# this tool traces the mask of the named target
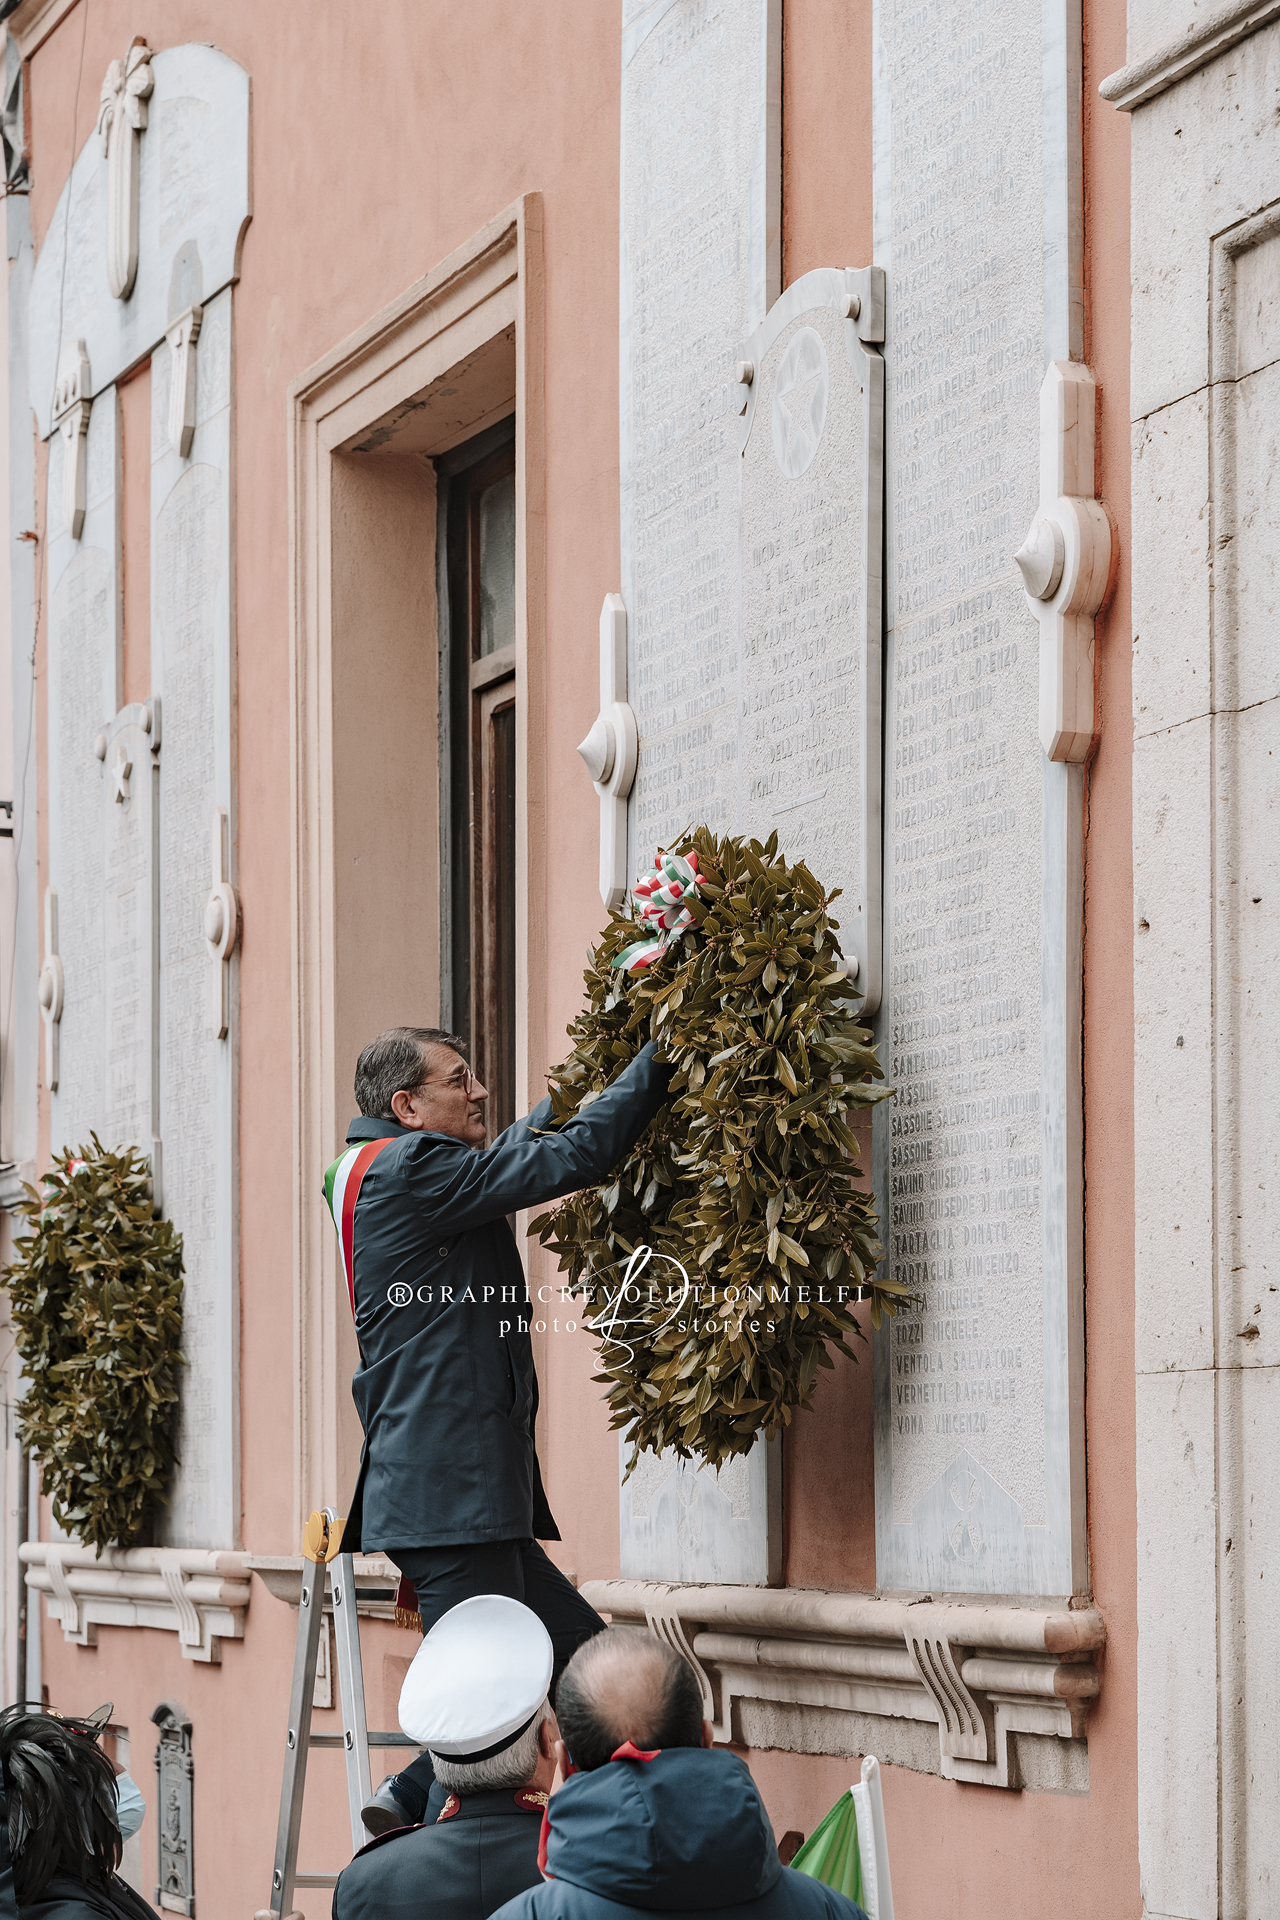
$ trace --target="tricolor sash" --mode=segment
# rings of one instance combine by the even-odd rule
[[[325,1197],[337,1232],[353,1315],[355,1311],[354,1275],[354,1227],[355,1211],[364,1176],[377,1155],[398,1136],[390,1136],[361,1143],[351,1148],[329,1167],[324,1178]]]

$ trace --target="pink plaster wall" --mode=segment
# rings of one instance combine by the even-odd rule
[[[573,750],[596,714],[596,628],[602,596],[619,585],[617,481],[618,8],[605,4],[523,7],[506,0],[382,0],[376,15],[285,0],[81,0],[32,60],[33,227],[40,243],[73,153],[91,132],[102,71],[140,33],[156,48],[207,39],[241,62],[253,77],[254,209],[235,298],[238,377],[239,876],[243,902],[241,1069],[244,1543],[258,1552],[296,1551],[302,1516],[292,1512],[291,1229],[282,1187],[290,1164],[289,540],[285,398],[288,382],[526,190],[544,196],[546,282],[546,795],[551,846],[595,850],[596,804]],[[1095,1591],[1111,1628],[1102,1700],[1092,1724],[1090,1796],[1003,1795],[888,1769],[885,1791],[901,1916],[1016,1912],[1028,1919],[1136,1914],[1134,1602],[1129,625],[1125,563],[1099,634],[1102,745],[1089,782],[1086,1054],[1090,1515]],[[196,1838],[202,1920],[240,1920],[267,1899],[294,1616],[256,1584],[244,1644],[226,1647],[221,1670],[183,1663],[171,1635],[101,1629],[97,1652],[69,1648],[46,1626],[45,1672],[54,1704],[82,1710],[109,1696],[133,1733],[136,1776],[152,1795],[147,1717],[159,1699],[178,1697],[196,1719]],[[786,0],[784,85],[785,276],[870,258],[870,0]],[[1089,351],[1102,383],[1101,482],[1128,547],[1128,125],[1095,100],[1097,80],[1125,58],[1122,0],[1086,0]],[[788,1441],[788,1575],[793,1584],[872,1585],[869,1366],[840,1361]],[[584,1578],[617,1572],[616,1460],[583,1334],[546,1338],[542,1451],[551,1499],[566,1537],[554,1556]],[[552,1058],[581,994],[581,960],[603,917],[592,885],[556,895],[547,979],[528,983],[542,1003]],[[777,1828],[810,1830],[853,1773],[844,1760],[752,1753]],[[320,1754],[304,1830],[304,1864],[340,1864],[346,1819],[340,1767]],[[375,1625],[365,1639],[371,1722],[390,1726],[409,1639]],[[304,1895],[311,1919],[328,1912],[326,1895]],[[144,1833],[145,1858],[154,1859],[154,1805]]]

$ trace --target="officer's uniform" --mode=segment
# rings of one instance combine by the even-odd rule
[[[546,1793],[523,1790],[447,1796],[436,1781],[430,1790],[424,1824],[388,1832],[364,1847],[340,1876],[333,1897],[333,1920],[428,1920],[428,1916],[448,1916],[448,1920],[485,1920],[507,1901],[539,1883],[538,1850]]]
[[[506,1902],[539,1883],[538,1852],[547,1792],[522,1785],[496,1791],[455,1794],[433,1781],[423,1823],[385,1833],[362,1850],[340,1876],[333,1897],[333,1920],[426,1920],[444,1914],[451,1920],[485,1920]],[[493,1754],[521,1738],[541,1710],[550,1685],[553,1654],[547,1631],[528,1609],[502,1595],[473,1598],[447,1612],[425,1637],[402,1688],[398,1715],[405,1734],[458,1764]]]
[[[343,1246],[361,1354],[352,1389],[365,1437],[358,1482],[344,1532],[343,1549],[387,1553],[415,1588],[424,1629],[467,1595],[499,1591],[527,1604],[544,1621],[554,1643],[556,1672],[603,1623],[536,1544],[561,1538],[544,1493],[533,1439],[539,1395],[529,1330],[535,1318],[573,1317],[572,1306],[527,1301],[524,1271],[507,1215],[601,1182],[628,1151],[666,1099],[671,1067],[658,1063],[649,1044],[596,1101],[551,1133],[551,1102],[545,1101],[480,1153],[449,1135],[405,1129],[396,1122],[359,1117],[348,1128],[349,1153],[332,1168],[325,1188]],[[425,1757],[396,1779],[395,1790],[415,1814],[433,1777]],[[353,1165],[360,1180],[343,1201],[333,1178]]]

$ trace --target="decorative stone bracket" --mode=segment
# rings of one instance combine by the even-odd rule
[[[644,1580],[585,1582],[583,1598],[621,1623],[644,1624],[692,1663],[717,1740],[815,1752],[864,1752],[868,1718],[884,1722],[874,1733],[879,1758],[978,1785],[1078,1787],[1079,1755],[1063,1753],[1054,1743],[1081,1740],[1100,1682],[1093,1656],[1105,1643],[1105,1623],[1096,1611],[881,1600],[870,1596],[794,1589],[666,1585]],[[937,1728],[936,1760],[924,1758],[914,1722]]]
[[[1105,510],[1095,497],[1096,382],[1091,371],[1079,363],[1055,361],[1047,369],[1040,392],[1040,505],[1024,543],[1014,557],[1023,577],[1028,603],[1040,626],[1039,734],[1049,760],[1079,764],[1087,758],[1094,739],[1094,619],[1106,589],[1111,561],[1111,526]]]
[[[19,1549],[29,1590],[47,1595],[50,1619],[59,1620],[68,1643],[95,1647],[98,1625],[150,1627],[177,1632],[183,1657],[205,1663],[220,1663],[220,1640],[244,1638],[243,1615],[249,1603],[248,1556],[240,1552],[205,1549],[151,1548],[106,1548],[99,1559],[94,1549],[72,1541],[23,1543]]]
[[[126,301],[132,292],[137,271],[139,240],[139,136],[147,125],[147,100],[154,87],[150,51],[144,39],[135,38],[124,60],[111,61],[101,88],[98,124],[107,165],[107,197],[105,250],[109,289],[114,298]]]
[[[78,338],[64,347],[60,360],[53,405],[53,426],[63,439],[62,517],[72,539],[79,540],[82,534],[86,508],[87,472],[87,435],[91,410],[91,371],[85,341]]]
[[[224,1039],[229,1031],[230,961],[237,945],[240,921],[240,908],[237,894],[228,877],[229,854],[227,809],[215,807],[211,822],[212,887],[204,905],[203,931],[212,968],[211,981],[210,1030],[214,1038]]]
[[[38,997],[45,1029],[45,1078],[48,1089],[53,1092],[58,1090],[60,1070],[60,1023],[64,1002],[65,984],[63,964],[58,949],[58,905],[56,888],[46,887],[44,907],[44,944],[45,956],[38,983]]]
[[[606,908],[618,907],[625,897],[629,880],[627,856],[627,798],[634,782],[638,755],[638,734],[635,715],[627,699],[627,613],[620,594],[606,594],[600,617],[600,711],[588,735],[577,749],[588,769],[600,801],[600,895]]]
[[[191,305],[166,329],[166,338],[171,350],[172,360],[168,415],[168,436],[172,445],[183,459],[189,456],[196,426],[197,363],[196,347],[201,327],[203,311],[201,305]]]

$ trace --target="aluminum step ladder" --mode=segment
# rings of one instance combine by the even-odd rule
[[[257,1911],[253,1920],[304,1920],[293,1906],[295,1888],[335,1886],[338,1875],[297,1872],[297,1859],[308,1756],[313,1747],[344,1751],[353,1853],[369,1841],[360,1814],[372,1791],[370,1748],[421,1749],[400,1732],[369,1732],[367,1724],[353,1554],[339,1550],[344,1521],[331,1507],[312,1512],[304,1530],[302,1582],[271,1897],[268,1907]],[[341,1734],[315,1734],[310,1731],[327,1581],[334,1617],[338,1681],[343,1730]]]

